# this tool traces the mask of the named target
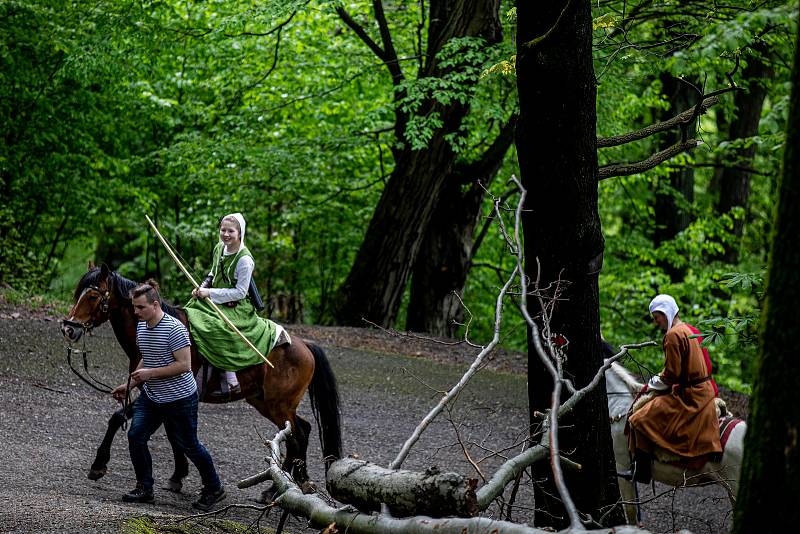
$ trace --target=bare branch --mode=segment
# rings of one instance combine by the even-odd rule
[[[682,143],[680,142],[673,145],[664,150],[657,153],[644,160],[638,162],[611,164],[599,168],[598,173],[598,179],[601,180],[619,176],[627,176],[640,173],[653,168],[665,161],[687,150],[691,150],[704,142],[692,139]]]
[[[575,406],[579,402],[590,392],[596,388],[603,377],[606,370],[610,368],[613,363],[621,359],[627,355],[630,349],[635,349],[652,346],[659,346],[655,341],[644,342],[624,345],[620,347],[620,352],[609,358],[605,361],[604,365],[599,368],[596,374],[587,386],[579,390],[558,408],[559,416],[567,415]]]
[[[386,62],[386,53],[367,33],[365,29],[352,18],[342,5],[338,5],[336,8],[336,12],[345,24],[353,30],[378,58],[385,62]]]
[[[564,15],[570,7],[572,0],[567,0],[566,4],[565,4],[553,26],[547,30],[544,34],[535,38],[527,42],[523,45],[529,48],[533,48],[541,44],[549,38],[555,31],[558,27]]]
[[[690,121],[697,107],[693,107],[665,121],[650,125],[642,129],[616,136],[608,137],[601,137],[597,138],[597,148],[604,148],[622,145],[649,137],[657,133],[671,129]],[[699,106],[700,111],[703,112],[719,102],[718,96],[713,96],[704,99]]]
[[[345,24],[350,27],[375,55],[385,64],[391,75],[394,85],[398,85],[404,79],[397,55],[393,47],[390,36],[388,39],[388,43],[391,48],[385,50],[374,41],[360,24],[352,18],[342,5],[336,6],[336,12]],[[378,16],[378,7],[376,7],[376,17],[382,18],[384,26],[386,23],[381,4],[379,9],[381,14]],[[386,46],[387,41],[384,35],[384,29],[382,26],[381,31],[381,35]],[[375,4],[380,4],[379,0],[375,0]],[[388,25],[385,30],[388,36]]]
[[[402,81],[404,77],[399,63],[383,8],[382,0],[373,0],[373,6],[376,20],[378,24],[383,45],[383,49],[386,55],[386,65],[390,72],[395,83],[396,84]]]
[[[456,397],[467,384],[475,373],[481,368],[484,360],[493,350],[499,342],[500,336],[500,327],[502,316],[503,299],[516,277],[517,269],[515,269],[499,293],[496,301],[494,334],[490,343],[483,348],[467,371],[455,386],[448,391],[439,402],[425,417],[415,429],[412,434],[406,441],[395,459],[390,465],[390,469],[396,469],[400,467],[413,446],[425,430],[451,400]]]

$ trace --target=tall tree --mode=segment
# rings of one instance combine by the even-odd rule
[[[413,268],[406,324],[407,330],[448,337],[453,337],[463,317],[463,306],[460,299],[474,258],[481,243],[483,233],[475,237],[475,231],[478,224],[487,190],[498,172],[508,149],[513,141],[516,118],[515,114],[501,129],[491,146],[474,162],[456,164],[446,180],[425,235],[416,261]]]
[[[655,226],[653,239],[655,248],[663,243],[672,240],[691,223],[691,212],[690,207],[694,200],[694,172],[691,167],[683,165],[668,170],[668,176],[659,180],[660,185],[655,195]],[[698,96],[693,88],[671,74],[664,71],[661,76],[662,93],[669,105],[661,120],[665,120],[686,110],[697,104]],[[696,127],[696,120],[682,126],[682,130],[671,130],[662,135],[660,148],[665,149],[680,141],[684,128],[694,131]],[[663,261],[662,266],[674,283],[680,281],[686,270]]]
[[[796,45],[792,78],[792,89],[787,126],[783,173],[777,202],[768,274],[754,392],[751,398],[751,411],[745,443],[745,452],[734,519],[734,533],[790,530],[800,523],[800,509],[797,505],[797,497],[800,493],[800,413],[796,408],[800,403],[800,391],[796,383],[800,365],[797,355],[797,330],[796,307],[800,297],[800,238],[800,211],[796,208],[800,202],[800,147],[797,142],[800,137],[800,46]],[[797,38],[800,44],[800,23]]]
[[[393,325],[412,269],[436,205],[456,158],[452,145],[453,137],[463,136],[461,124],[470,107],[468,98],[436,97],[445,87],[437,88],[412,105],[417,108],[414,116],[433,118],[435,123],[423,148],[407,139],[412,118],[408,110],[409,87],[398,56],[382,0],[373,0],[375,22],[379,29],[381,44],[372,39],[366,29],[340,6],[337,10],[343,20],[385,64],[391,76],[395,92],[395,114],[393,127],[396,139],[393,151],[395,165],[370,222],[349,274],[337,293],[335,319],[339,324],[361,325],[364,318],[385,326]],[[448,43],[457,38],[481,38],[485,44],[498,43],[502,36],[498,17],[499,0],[432,0],[427,14],[428,28],[424,59],[419,65],[417,80],[432,86],[445,75],[464,69],[466,63],[440,60],[439,54]],[[477,83],[477,75],[471,83]]]
[[[602,363],[600,347],[598,276],[602,263],[604,244],[597,207],[598,170],[596,148],[595,80],[592,59],[592,23],[590,2],[580,0],[562,0],[544,4],[518,2],[517,73],[520,113],[516,139],[522,182],[528,193],[523,221],[526,273],[543,290],[559,284],[564,288],[557,303],[549,328],[569,341],[566,372],[578,387],[586,384]],[[618,498],[604,385],[569,418],[573,431],[562,428],[560,435],[563,450],[574,450],[573,458],[584,467],[579,473],[567,473],[567,481],[578,509],[599,519],[601,507],[614,503]],[[553,383],[529,340],[528,357],[528,387],[532,426],[536,423],[534,412],[548,409]],[[537,494],[537,507],[547,511],[536,523],[563,526],[563,508],[551,496],[556,494],[552,487],[543,487]],[[622,511],[617,511],[608,519],[613,523],[622,522]],[[531,313],[540,312],[531,297]]]
[[[757,144],[747,140],[758,134],[763,105],[767,95],[767,82],[773,76],[773,71],[766,58],[768,47],[762,42],[753,46],[746,57],[747,64],[742,73],[742,84],[745,90],[737,92],[734,98],[734,115],[728,130],[728,138],[735,143],[731,154],[726,154],[719,176],[720,193],[717,208],[719,214],[726,214],[737,207],[747,210],[750,193],[750,183]],[[737,263],[739,255],[739,247],[735,242],[726,246],[723,260],[729,263]],[[738,217],[734,219],[733,235],[738,239],[742,236],[745,223],[745,217]]]

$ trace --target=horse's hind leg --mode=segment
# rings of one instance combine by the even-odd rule
[[[182,451],[168,436],[174,457],[174,471],[168,480],[164,488],[169,491],[177,493],[181,493],[182,490],[183,480],[189,473],[188,461],[185,455]]]
[[[129,408],[126,414],[123,408],[116,411],[109,420],[107,430],[103,439],[97,450],[95,459],[93,462],[87,475],[90,480],[97,480],[103,477],[107,472],[107,465],[110,459],[110,449],[116,433],[131,416],[132,410]]]
[[[295,415],[295,421],[294,430],[291,437],[287,442],[287,457],[282,467],[284,471],[291,473],[295,480],[301,485],[309,480],[309,476],[307,470],[307,450],[311,428],[311,424],[298,415]]]

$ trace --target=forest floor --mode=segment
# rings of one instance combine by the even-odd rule
[[[95,482],[85,476],[116,404],[110,397],[90,389],[69,371],[57,316],[46,309],[33,312],[0,301],[0,440],[2,463],[0,477],[0,532],[61,533],[65,532],[120,533],[173,532],[192,526],[192,532],[235,532],[238,527],[231,520],[257,531],[271,532],[279,515],[254,503],[264,486],[239,490],[236,482],[264,469],[264,441],[278,430],[244,403],[200,406],[199,435],[213,456],[229,497],[222,504],[232,506],[212,519],[195,517],[191,505],[199,488],[199,479],[193,467],[181,495],[159,489],[172,470],[170,449],[162,430],[151,439],[157,490],[155,505],[122,504],[120,496],[136,485],[125,438],[119,434],[114,442],[108,475]],[[447,389],[460,377],[480,350],[465,344],[449,344],[393,335],[380,330],[298,325],[288,327],[290,333],[315,340],[325,349],[339,383],[343,415],[344,452],[387,466],[413,429]],[[490,475],[503,459],[490,451],[518,451],[527,421],[525,354],[498,351],[462,394],[452,413],[430,426],[403,466],[420,470],[436,465],[444,471],[454,471],[479,478],[462,453],[460,439],[469,447],[484,473]],[[655,493],[639,484],[644,526],[654,532],[671,532],[681,528],[697,532],[721,533],[730,529],[730,505],[723,489],[717,486],[673,490],[656,484]],[[112,386],[124,381],[127,361],[106,324],[87,340],[90,372]],[[319,487],[325,486],[316,428],[309,447],[309,471]],[[512,518],[521,522],[531,517],[532,500],[528,480],[516,500]],[[312,532],[303,518],[290,518],[284,532]],[[732,407],[740,415],[746,415],[746,397],[736,395]],[[305,400],[299,412],[310,421],[311,411]]]

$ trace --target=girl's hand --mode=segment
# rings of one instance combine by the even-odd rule
[[[210,291],[206,288],[195,288],[192,292],[192,296],[199,299],[201,298],[205,298],[209,296],[210,296]]]

